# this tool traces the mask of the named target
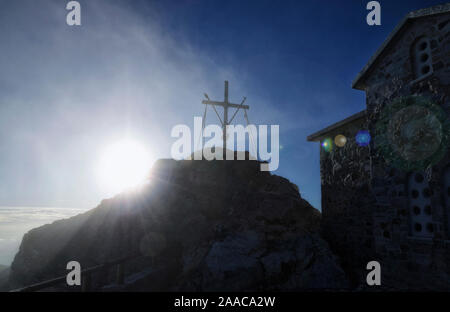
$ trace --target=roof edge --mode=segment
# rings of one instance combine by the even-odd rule
[[[389,46],[392,41],[399,33],[402,28],[406,25],[409,20],[418,18],[437,14],[441,14],[450,12],[450,2],[445,4],[441,4],[426,8],[425,8],[410,12],[404,16],[400,22],[391,32],[385,40],[372,56],[367,63],[363,68],[357,75],[353,81],[351,87],[358,90],[364,90],[364,85],[362,82],[363,77],[370,71],[370,69],[381,55],[385,49]]]
[[[366,115],[366,110],[363,110],[346,118],[327,127],[312,134],[307,137],[307,141],[312,142],[320,141],[327,133],[347,124],[351,122],[365,117]]]

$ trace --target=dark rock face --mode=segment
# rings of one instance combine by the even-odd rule
[[[6,266],[2,265],[0,265],[0,291],[6,291],[8,288],[8,282],[10,270],[10,268]]]
[[[71,260],[79,261],[83,269],[131,254],[139,253],[139,257],[126,263],[124,286],[115,286],[110,273],[100,274],[93,283],[96,290],[171,291],[179,290],[198,291],[291,290],[332,288],[341,289],[348,287],[347,278],[325,242],[319,235],[320,213],[301,198],[297,187],[286,179],[259,170],[260,163],[255,161],[187,161],[161,160],[154,165],[148,185],[132,194],[121,194],[112,199],[105,200],[96,208],[84,214],[35,229],[25,235],[11,268],[10,282],[13,287],[21,286],[66,274],[66,264]]]

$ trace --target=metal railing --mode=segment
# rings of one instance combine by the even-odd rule
[[[88,268],[81,271],[81,276],[82,280],[81,285],[81,291],[83,292],[92,291],[92,274],[99,272],[104,271],[112,267],[116,266],[116,277],[115,279],[116,285],[123,285],[125,281],[125,262],[138,258],[141,255],[131,255],[133,256],[128,256]],[[34,284],[24,287],[12,290],[9,292],[32,292],[39,291],[65,283],[67,276],[65,275],[59,277]]]

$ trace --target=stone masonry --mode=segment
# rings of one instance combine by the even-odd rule
[[[447,149],[440,161],[419,171],[406,170],[390,164],[374,143],[377,123],[383,111],[397,99],[414,96],[420,96],[439,106],[448,118],[450,111],[450,3],[412,12],[402,20],[353,82],[353,88],[366,92],[366,110],[307,137],[309,141],[324,141],[327,137],[332,139],[338,134],[345,135],[349,139],[344,147],[333,146],[330,152],[321,149],[320,157],[322,197],[323,227],[324,234],[350,274],[355,285],[366,287],[366,263],[373,260],[380,261],[382,269],[382,287],[393,289],[450,290],[450,219],[449,188],[449,157]],[[368,147],[357,146],[354,138],[357,130],[368,129],[373,139]]]

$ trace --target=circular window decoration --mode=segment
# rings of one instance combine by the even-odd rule
[[[450,123],[445,113],[440,107],[424,97],[416,96],[410,96],[396,99],[382,110],[380,117],[375,126],[375,133],[374,138],[375,148],[380,151],[389,165],[406,171],[423,170],[437,163],[445,154],[449,146],[450,130]]]
[[[427,47],[427,42],[424,42],[420,44],[419,48],[421,51],[426,49]]]
[[[422,183],[424,180],[424,176],[422,174],[418,173],[415,175],[415,181],[418,183]]]
[[[422,192],[424,197],[427,198],[428,198],[432,196],[432,192],[430,188],[426,187],[428,188],[424,188]]]
[[[421,60],[422,62],[426,62],[429,58],[429,55],[427,54],[422,54],[421,56]]]
[[[414,230],[417,232],[421,232],[422,230],[422,225],[420,223],[416,223],[414,226]]]

